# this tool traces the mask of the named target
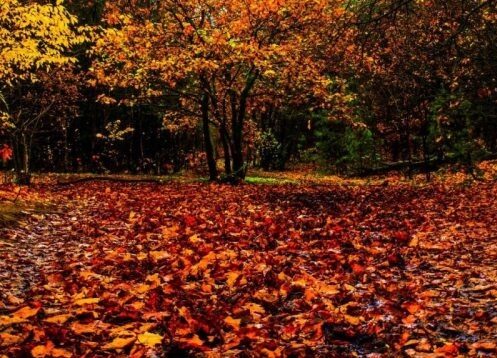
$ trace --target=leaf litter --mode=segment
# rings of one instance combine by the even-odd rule
[[[58,357],[129,356],[136,357],[173,356],[238,357],[250,355],[272,357],[297,356],[385,356],[401,354],[414,357],[493,356],[497,355],[497,211],[494,206],[497,189],[495,182],[482,182],[469,187],[435,184],[418,188],[403,184],[347,187],[330,185],[232,186],[172,183],[165,185],[84,183],[45,193],[64,210],[29,217],[22,225],[3,229],[0,254],[0,350],[9,356]]]

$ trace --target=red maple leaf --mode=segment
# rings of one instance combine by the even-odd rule
[[[13,150],[7,144],[3,144],[3,145],[0,149],[0,157],[4,163],[11,159],[13,154]]]

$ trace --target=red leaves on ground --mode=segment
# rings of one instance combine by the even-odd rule
[[[497,185],[487,182],[469,188],[433,186],[419,188],[397,185],[380,187],[278,186],[225,186],[194,184],[132,185],[94,183],[76,186],[52,194],[55,200],[69,208],[30,219],[25,225],[5,232],[11,241],[0,241],[0,255],[8,265],[0,266],[0,347],[6,354],[41,356],[152,356],[156,354],[174,357],[183,355],[232,356],[254,353],[267,357],[364,355],[370,353],[418,356],[429,352],[443,356],[495,354],[497,278],[496,255],[497,213],[493,206]],[[7,282],[4,273],[18,271],[17,279]]]

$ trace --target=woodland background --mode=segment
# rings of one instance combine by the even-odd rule
[[[497,14],[495,0],[405,0],[295,1],[151,0],[33,1],[7,0],[0,7],[0,83],[2,119],[0,134],[5,169],[15,169],[21,179],[32,171],[169,174],[189,168],[214,177],[243,178],[249,165],[281,171],[293,163],[311,163],[334,173],[351,175],[376,173],[399,168],[410,176],[415,170],[430,171],[445,163],[460,163],[473,174],[473,162],[493,157],[497,150]]]

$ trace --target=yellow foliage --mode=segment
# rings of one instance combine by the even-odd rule
[[[77,59],[67,55],[67,51],[72,47],[86,41],[87,37],[76,27],[77,19],[66,10],[61,1],[57,1],[55,5],[50,4],[42,5],[34,3],[26,3],[15,0],[3,0],[0,6],[0,87],[13,85],[19,80],[37,80],[34,76],[35,71],[42,69],[48,70],[53,67],[74,63]]]
[[[179,83],[190,82],[192,88],[187,91],[189,95],[181,96],[182,107],[189,110],[165,114],[164,119],[167,128],[171,130],[191,126],[192,116],[198,104],[189,94],[198,95],[208,87],[214,89],[208,92],[222,99],[231,94],[239,95],[246,90],[256,91],[258,85],[265,89],[251,105],[255,108],[257,101],[273,102],[284,97],[290,86],[297,100],[304,101],[310,93],[320,99],[324,106],[331,106],[344,101],[340,96],[331,94],[330,88],[335,87],[326,74],[329,64],[317,59],[313,50],[322,48],[332,53],[343,45],[342,40],[331,40],[335,31],[343,31],[339,39],[346,39],[347,35],[341,26],[345,10],[341,1],[264,0],[238,1],[214,0],[205,1],[189,0],[181,1],[181,6],[174,0],[165,0],[158,3],[156,12],[145,13],[141,11],[122,13],[119,3],[109,6],[106,16],[108,26],[97,40],[93,52],[98,57],[92,69],[94,77],[91,82],[107,86],[111,91],[123,87],[131,87],[139,91],[144,98],[151,98],[161,94],[164,87],[176,88]],[[204,14],[210,21],[203,21],[196,14]],[[219,112],[213,112],[214,116],[221,116]]]

